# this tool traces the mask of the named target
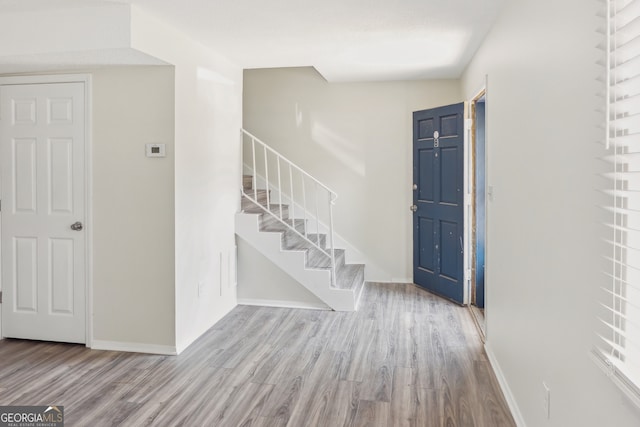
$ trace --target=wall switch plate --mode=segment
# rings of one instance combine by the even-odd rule
[[[146,151],[146,156],[149,157],[166,157],[166,151],[165,144],[147,144],[145,145]]]
[[[547,419],[550,419],[550,389],[543,380],[542,384],[543,388],[543,409]]]
[[[200,281],[198,284],[197,293],[198,293],[198,297],[202,296],[204,292],[204,282]]]

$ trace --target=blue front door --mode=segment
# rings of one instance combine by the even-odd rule
[[[464,152],[464,103],[413,112],[413,177],[414,181],[413,202],[415,207],[413,219],[414,263],[414,282],[425,289],[461,304],[463,303],[464,288],[463,271],[463,248]]]

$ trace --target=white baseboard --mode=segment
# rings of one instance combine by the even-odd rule
[[[91,348],[95,350],[102,350],[126,352],[143,353],[165,355],[177,355],[176,347],[142,343],[118,342],[97,340],[93,340]]]
[[[393,278],[389,279],[371,279],[373,280],[366,279],[365,282],[370,283],[391,284],[413,284],[413,279],[411,278],[406,279],[398,278]]]
[[[294,301],[272,300],[264,299],[260,299],[238,298],[238,305],[263,306],[269,307],[290,308],[310,309],[321,310],[330,310],[329,306],[319,303],[307,303]]]
[[[413,278],[411,277],[408,278],[392,278],[390,283],[413,284]]]
[[[507,380],[495,356],[488,345],[486,343],[484,347],[492,368],[495,374],[501,389],[504,395],[515,422],[518,427],[526,427],[526,424],[512,392],[509,387]]]

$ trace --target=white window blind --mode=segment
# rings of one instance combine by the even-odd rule
[[[605,255],[603,284],[598,296],[600,307],[598,318],[597,343],[594,353],[596,360],[604,367],[611,378],[640,406],[640,0],[607,0],[607,62],[607,85],[606,108],[607,113],[606,152],[604,159],[606,163],[605,183],[606,203],[605,209],[606,245],[608,249]]]

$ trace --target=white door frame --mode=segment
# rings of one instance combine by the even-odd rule
[[[464,242],[463,253],[463,275],[464,279],[463,294],[463,301],[464,305],[470,305],[471,293],[471,279],[470,275],[472,258],[470,253],[471,247],[470,231],[471,227],[471,193],[472,187],[471,182],[472,158],[470,150],[471,139],[470,101],[464,100],[464,145],[464,183],[463,190],[464,194],[463,207],[463,238]]]
[[[486,105],[488,105],[488,76],[485,76],[484,80],[469,100],[465,101],[465,185],[464,189],[465,199],[465,226],[464,230],[465,248],[464,264],[465,274],[465,304],[470,306],[471,302],[471,289],[472,281],[471,277],[474,247],[473,242],[472,218],[473,212],[473,196],[470,191],[475,190],[472,184],[472,178],[471,173],[473,169],[473,165],[471,149],[472,133],[473,132],[471,104],[482,94],[484,94]],[[487,230],[489,205],[488,164],[488,108],[485,112],[485,179],[486,183],[485,188],[485,199],[486,203],[485,220],[485,287],[486,287],[488,272],[488,252],[487,248],[488,234]],[[485,338],[487,335],[486,316],[488,304],[486,292],[485,293],[485,315],[484,330]]]
[[[90,74],[60,74],[58,75],[43,75],[0,77],[0,86],[34,84],[61,83],[83,83],[85,88],[85,98],[84,102],[85,114],[85,157],[84,161],[85,181],[85,221],[86,225],[85,238],[85,281],[86,290],[85,294],[86,314],[86,346],[91,348],[93,340],[93,260],[92,247],[93,249],[92,202],[92,142],[91,138],[92,132],[91,124],[92,110],[92,80]],[[2,329],[0,324],[0,338]]]

